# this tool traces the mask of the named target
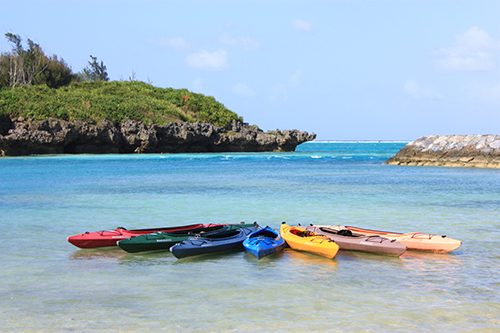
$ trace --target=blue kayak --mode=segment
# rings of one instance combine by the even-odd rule
[[[243,241],[243,245],[246,251],[254,255],[259,259],[263,258],[263,257],[280,251],[283,249],[285,241],[278,232],[269,227],[267,227],[256,231],[247,236],[247,238]]]
[[[203,236],[204,237],[191,237],[186,240],[176,244],[170,248],[170,252],[178,259],[186,257],[209,253],[225,251],[235,249],[241,247],[243,242],[249,234],[257,230],[258,226],[252,226],[254,227],[242,228],[235,230],[221,232]]]

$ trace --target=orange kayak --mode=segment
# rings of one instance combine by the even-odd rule
[[[418,232],[402,233],[365,229],[351,226],[342,226],[339,225],[335,226],[315,226],[318,227],[325,227],[339,231],[343,230],[347,230],[351,232],[355,235],[372,236],[378,236],[387,238],[406,245],[408,250],[424,251],[438,253],[448,253],[455,250],[462,245],[462,241],[450,238],[444,235],[442,236],[438,235],[426,234]]]

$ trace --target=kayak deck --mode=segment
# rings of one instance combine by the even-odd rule
[[[308,231],[301,227],[293,227],[282,223],[280,230],[281,236],[285,239],[286,243],[294,250],[304,251],[313,253],[330,258],[334,258],[340,248],[336,243],[326,236],[319,235],[313,232]]]
[[[242,247],[242,243],[248,235],[257,229],[257,226],[243,228],[206,235],[199,237],[191,237],[181,242],[174,245],[170,248],[170,252],[178,259],[198,255],[231,250]]]
[[[405,245],[408,250],[424,251],[438,253],[448,253],[455,250],[462,245],[462,241],[458,240],[442,235],[442,236],[430,234],[426,234],[418,232],[402,233],[385,231],[366,229],[350,226],[343,226],[337,225],[335,226],[320,226],[323,227],[327,227],[336,230],[349,230],[354,234],[368,236],[378,236],[390,239],[394,239],[395,241]]]
[[[285,243],[285,241],[280,234],[269,227],[267,227],[256,231],[252,233],[243,241],[243,245],[246,251],[259,259],[272,254],[278,252],[282,251]]]
[[[327,227],[310,225],[305,229],[327,237],[328,237],[336,242],[341,250],[345,250],[366,252],[385,255],[393,255],[400,256],[407,250],[407,246],[390,239],[376,235],[368,235],[370,236],[355,234],[350,231],[345,229],[337,230]]]

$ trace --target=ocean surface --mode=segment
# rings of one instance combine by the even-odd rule
[[[381,164],[404,146],[406,142],[311,142],[299,146],[295,153],[234,153],[123,155],[62,155],[0,158],[0,332],[145,332],[149,331],[196,332],[500,332],[500,170],[463,168],[394,166]],[[176,260],[169,251],[129,254],[116,247],[82,250],[68,243],[66,237],[84,232],[111,229],[121,226],[131,229],[202,223],[235,223],[253,221],[278,229],[283,220],[291,224],[338,224],[401,232],[416,231],[447,236],[464,241],[460,248],[449,254],[407,252],[400,257],[341,251],[333,260],[287,249],[283,252],[258,260],[242,250]]]

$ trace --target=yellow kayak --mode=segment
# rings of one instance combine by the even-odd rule
[[[326,236],[322,236],[310,231],[308,231],[301,227],[292,227],[283,222],[280,229],[280,233],[282,237],[292,249],[296,250],[309,252],[329,258],[334,258],[340,248],[336,243]]]

